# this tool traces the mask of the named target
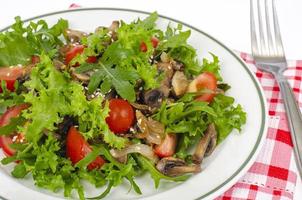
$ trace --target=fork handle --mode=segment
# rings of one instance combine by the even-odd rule
[[[276,80],[278,81],[283,99],[284,101],[285,108],[287,115],[288,122],[290,130],[291,137],[293,144],[297,168],[299,172],[301,179],[302,177],[302,117],[300,109],[296,100],[293,92],[286,78],[281,73],[276,76]]]

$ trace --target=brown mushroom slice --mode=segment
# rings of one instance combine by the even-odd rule
[[[168,63],[169,62],[171,58],[169,58],[168,54],[166,52],[162,52],[160,56],[160,60],[164,63]]]
[[[172,66],[175,71],[183,71],[184,69],[184,64],[180,62],[173,60],[171,62]]]
[[[53,63],[56,68],[56,69],[61,70],[65,70],[67,66],[65,64],[60,61],[56,59],[55,60],[54,58]]]
[[[152,144],[160,144],[162,141],[162,136],[164,133],[165,132],[164,125],[159,122],[154,120],[150,118],[149,119],[144,116],[141,111],[137,110],[136,113],[137,124],[139,128],[142,133],[140,134],[136,134],[136,137],[139,138],[145,138],[147,141],[148,142]]]
[[[86,74],[82,73],[80,74],[75,72],[75,68],[71,67],[70,69],[72,77],[75,79],[79,80],[86,83],[90,80],[90,76],[89,76]]]
[[[144,91],[143,97],[145,105],[146,104],[152,108],[156,108],[160,107],[161,103],[162,103],[163,99],[165,96],[163,92],[159,89],[152,89],[154,90],[149,90],[145,92]]]
[[[65,31],[65,35],[68,41],[72,42],[70,43],[80,42],[83,37],[87,36],[87,33],[81,31],[70,29],[66,29]]]
[[[170,92],[171,80],[173,76],[174,72],[173,68],[171,63],[158,62],[157,65],[158,70],[163,72],[164,74],[164,78],[161,82],[160,88],[159,88],[163,93],[165,97],[168,97]]]
[[[180,96],[184,94],[185,94],[186,91],[189,83],[188,82],[187,78],[184,73],[180,71],[176,71],[173,76],[172,80],[172,84],[173,90],[176,96]]]
[[[132,102],[133,103],[130,103],[133,107],[141,111],[146,114],[147,113],[152,113],[154,112],[154,108],[153,110],[150,106],[143,104],[136,103]]]
[[[197,173],[201,171],[201,169],[200,165],[192,164],[194,165],[187,165],[184,160],[172,157],[164,157],[166,158],[162,158],[157,164],[156,167],[159,171],[165,175],[170,176],[180,176],[187,173]]]
[[[119,21],[113,21],[111,25],[108,27],[109,31],[115,32],[118,28],[119,26]]]
[[[205,134],[200,140],[197,145],[194,153],[192,158],[194,163],[201,163],[204,157],[208,147],[210,143],[213,136],[214,135],[216,135],[216,132],[215,127],[213,123],[211,123],[208,127]]]
[[[215,148],[216,148],[217,142],[217,132],[214,125],[213,124],[214,128],[213,126],[213,131],[211,135],[212,135],[211,139],[205,153],[205,156],[207,156],[211,155]]]
[[[164,77],[160,84],[160,87],[155,89],[150,90],[143,93],[143,97],[144,103],[151,107],[152,108],[159,108],[163,100],[169,96],[171,88],[171,80],[173,76],[174,72],[171,63],[158,62],[157,65],[157,69],[161,72],[163,73]]]
[[[147,122],[147,118],[143,115],[141,111],[137,110],[136,109],[136,114],[137,124],[139,128],[142,133],[140,134],[136,134],[136,137],[139,138],[146,138],[149,134],[149,130]]]
[[[124,162],[126,158],[124,157],[131,153],[138,153],[144,156],[150,160],[154,163],[157,163],[158,159],[157,155],[153,152],[153,149],[149,146],[145,144],[133,144],[121,150],[113,149],[111,149],[110,152],[112,156],[120,161]]]

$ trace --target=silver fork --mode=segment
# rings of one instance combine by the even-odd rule
[[[284,70],[287,68],[287,64],[282,43],[276,11],[275,0],[270,1],[268,0],[250,0],[251,34],[252,53],[256,63],[256,65],[259,69],[273,74],[279,85],[284,103],[288,121],[292,140],[294,148],[294,153],[298,170],[301,178],[302,176],[302,116],[298,105],[292,90],[288,82],[283,74]],[[265,12],[264,16],[261,15]]]

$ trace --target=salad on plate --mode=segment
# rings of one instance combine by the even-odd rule
[[[212,60],[204,59],[200,63],[196,51],[187,41],[190,36],[190,30],[183,30],[181,23],[176,27],[167,27],[165,31],[156,28],[157,13],[153,13],[143,20],[138,19],[130,23],[122,21],[113,21],[109,27],[100,26],[90,33],[70,29],[66,20],[61,19],[51,27],[43,20],[24,24],[18,16],[9,30],[0,34],[0,145],[6,157],[1,160],[2,165],[15,165],[10,175],[19,179],[31,176],[36,186],[57,192],[63,189],[65,197],[70,197],[73,190],[77,191],[79,198],[101,199],[110,193],[111,189],[126,181],[137,194],[143,194],[134,178],[145,172],[150,174],[157,188],[161,180],[180,182],[186,180],[192,174],[201,172],[200,163],[235,129],[239,130],[246,121],[246,114],[240,105],[234,104],[235,100],[224,93],[231,87],[223,79],[220,73],[220,64],[217,56],[211,53]],[[95,197],[87,197],[82,184],[83,179],[100,188],[100,195]]]

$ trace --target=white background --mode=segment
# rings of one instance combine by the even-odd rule
[[[249,0],[73,0],[22,0],[6,0],[1,2],[0,11],[0,29],[12,23],[15,16],[19,15],[24,19],[49,12],[61,10],[68,8],[70,4],[75,3],[87,7],[111,7],[128,8],[149,11],[156,11],[160,14],[177,19],[196,27],[212,35],[231,48],[240,51],[250,52],[249,5]],[[283,42],[286,54],[288,59],[302,59],[302,0],[276,0]],[[298,178],[294,200],[302,200],[302,186],[301,179]]]

